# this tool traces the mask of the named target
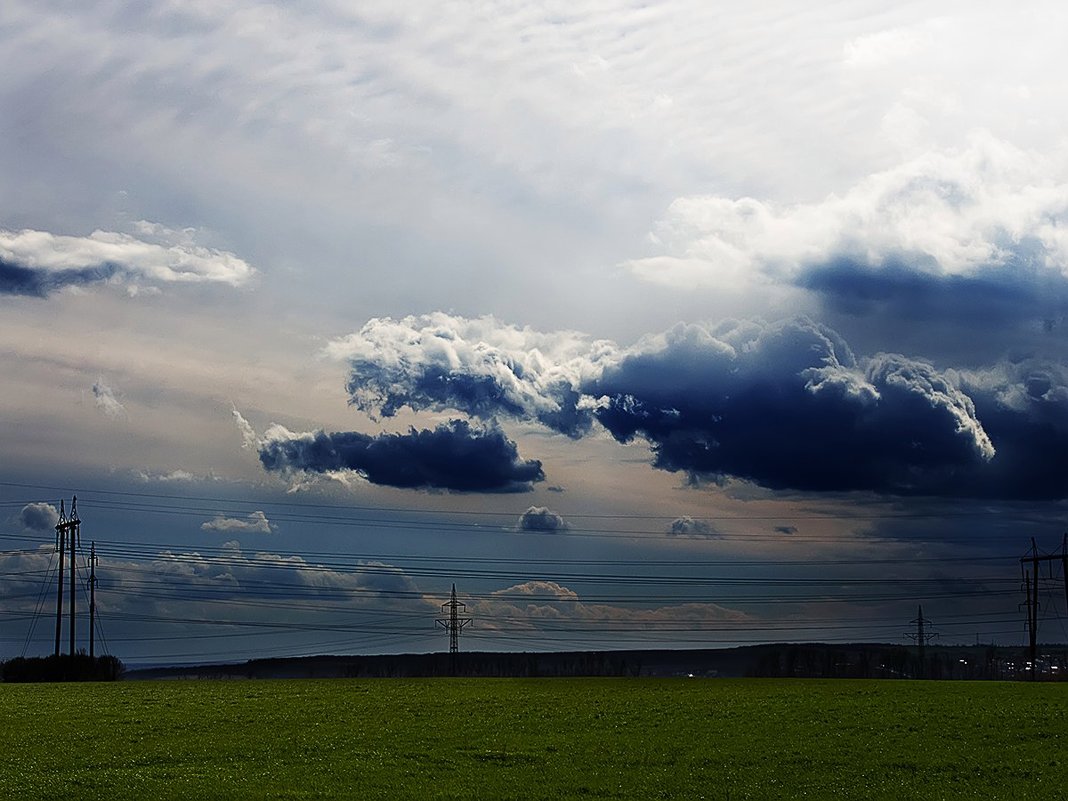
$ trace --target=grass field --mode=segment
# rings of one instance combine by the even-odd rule
[[[672,798],[688,799],[847,798],[1061,799],[1068,793],[1068,685],[947,682],[593,679],[363,680],[128,682],[106,684],[0,685],[0,798],[395,798],[399,799]]]

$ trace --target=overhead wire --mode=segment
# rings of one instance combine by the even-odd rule
[[[21,653],[24,658],[32,639],[38,618],[43,607],[44,599],[46,593],[51,585],[51,578],[59,568],[53,568],[55,552],[54,551],[50,557],[45,579],[41,584],[34,607],[30,625],[28,629]]]
[[[467,592],[463,597],[476,603],[617,604],[697,603],[727,605],[866,603],[995,597],[1016,594],[1015,580],[994,576],[936,577],[879,575],[753,576],[693,574],[693,570],[714,567],[740,569],[863,567],[959,562],[956,556],[898,557],[875,559],[581,559],[475,556],[289,551],[247,555],[227,546],[198,545],[194,552],[181,553],[191,545],[99,540],[111,560],[126,560],[119,586],[131,599],[227,605],[240,609],[349,614],[361,608],[350,605],[359,598],[390,602],[409,600],[433,604],[426,591],[358,585],[361,578],[388,577],[464,580],[476,583],[520,582],[510,589]],[[456,532],[514,533],[515,516],[483,510],[412,509],[187,496],[100,490],[78,495],[81,508],[113,512],[221,516],[271,508],[274,522]],[[187,565],[195,558],[215,569],[246,568],[266,574],[284,572],[355,579],[358,586],[313,586],[270,579],[239,578],[240,588],[205,585],[210,576],[197,576],[184,592],[176,588],[164,571],[135,564]],[[399,621],[428,615],[428,609],[407,612],[379,609],[373,621],[363,621],[361,630],[319,623],[305,627],[268,624],[268,631],[378,633],[389,627],[400,639],[416,635],[417,629],[399,628]],[[597,638],[609,637],[635,625],[632,620],[540,624],[540,631]],[[897,513],[789,516],[795,521],[868,521],[973,516],[973,514]],[[643,528],[619,532],[613,528],[588,526],[560,532],[565,536],[598,536],[669,541],[663,529]],[[672,622],[650,627],[658,638],[680,634],[734,632],[717,621]],[[170,616],[151,621],[119,612],[111,619],[181,626],[213,625],[255,627],[256,621],[224,621]],[[806,623],[796,619],[760,626],[748,625],[749,631],[836,631],[824,621]],[[640,521],[669,520],[664,515],[572,514],[568,519],[595,521]],[[583,587],[582,597],[514,590],[540,582]],[[770,522],[788,519],[778,515],[704,517],[720,522]],[[512,626],[530,623],[527,617],[481,615],[486,622]],[[777,534],[777,541],[840,542],[844,537],[826,539]],[[984,555],[969,561],[992,564],[1016,559],[1012,556]],[[839,626],[842,631],[881,627],[874,621]],[[0,556],[42,552],[41,547],[0,551]],[[26,570],[5,574],[17,582],[42,571]],[[709,599],[707,589],[732,588],[734,593]],[[597,594],[584,589],[600,585],[613,587],[617,592]],[[648,587],[685,590],[682,594],[643,592]],[[852,541],[882,544],[884,539],[852,535]],[[334,599],[350,604],[308,603],[305,599]],[[380,515],[356,520],[342,515],[356,512]],[[972,620],[968,626],[997,624],[997,620]],[[0,486],[41,487],[0,482]],[[775,591],[761,594],[748,591],[762,588]],[[619,593],[620,588],[634,588],[631,594]],[[736,539],[754,540],[752,532]],[[888,587],[879,593],[869,591],[874,587]],[[732,537],[726,533],[708,542]],[[307,560],[331,560],[319,565]],[[680,575],[672,568],[691,570]],[[43,590],[36,606],[43,605]]]

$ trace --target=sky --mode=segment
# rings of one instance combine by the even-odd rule
[[[1068,483],[1068,107],[1063,102],[1065,7],[1052,2],[744,3],[595,1],[446,3],[7,2],[0,25],[0,659],[53,649],[56,522],[78,495],[81,581],[91,541],[97,544],[99,632],[109,650],[131,664],[239,660],[260,656],[444,650],[449,638],[436,621],[454,583],[471,618],[461,649],[522,650],[728,646],[767,641],[905,641],[920,607],[944,642],[1024,643],[1021,555],[1060,549]],[[1041,574],[1040,640],[1068,641],[1062,575]]]

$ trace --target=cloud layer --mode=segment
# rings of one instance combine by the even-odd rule
[[[0,294],[43,297],[65,288],[107,284],[123,285],[132,291],[142,288],[175,283],[220,283],[235,287],[247,283],[255,273],[252,267],[232,253],[201,247],[192,242],[192,232],[176,232],[155,224],[141,223],[139,231],[144,238],[138,238],[125,234],[98,230],[85,237],[66,236],[26,229],[15,232],[0,230]]]
[[[652,237],[665,254],[629,261],[626,266],[641,278],[676,286],[719,286],[766,282],[794,284],[815,291],[837,308],[860,313],[888,305],[906,317],[963,317],[974,313],[996,314],[1000,318],[1063,315],[1068,304],[1068,158],[1025,151],[985,134],[974,134],[962,149],[930,152],[863,179],[843,193],[831,195],[818,202],[783,205],[747,197],[691,196],[674,201]]]
[[[566,332],[548,335],[498,324],[490,317],[472,321],[440,314],[429,317],[371,321],[358,333],[332,344],[331,352],[351,358],[349,389],[355,406],[372,414],[393,415],[399,408],[453,410],[490,421],[500,416],[537,423],[573,438],[590,432],[595,421],[621,443],[640,438],[650,443],[656,468],[684,473],[694,482],[741,479],[772,489],[836,492],[862,490],[891,494],[966,497],[1064,497],[1068,492],[1064,471],[1046,473],[1063,459],[1057,445],[1068,431],[1058,412],[1064,402],[1064,371],[1037,365],[1002,365],[971,373],[940,369],[926,361],[888,352],[858,359],[836,332],[804,318],[773,324],[756,321],[727,322],[718,326],[682,325],[626,348]]]
[[[371,483],[408,489],[446,490],[460,492],[506,493],[530,491],[533,483],[545,479],[540,461],[521,459],[515,444],[496,428],[475,428],[463,420],[454,420],[433,429],[411,430],[406,434],[386,433],[375,436],[354,432],[322,432],[294,433],[276,425],[269,429],[257,446],[260,460],[266,470],[288,474],[357,474]]]

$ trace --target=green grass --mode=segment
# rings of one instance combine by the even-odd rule
[[[1068,685],[841,681],[587,679],[459,680],[363,680],[131,682],[110,684],[0,685],[0,798],[453,798],[457,799],[658,798],[699,799],[848,798],[1064,799],[1068,782]]]

